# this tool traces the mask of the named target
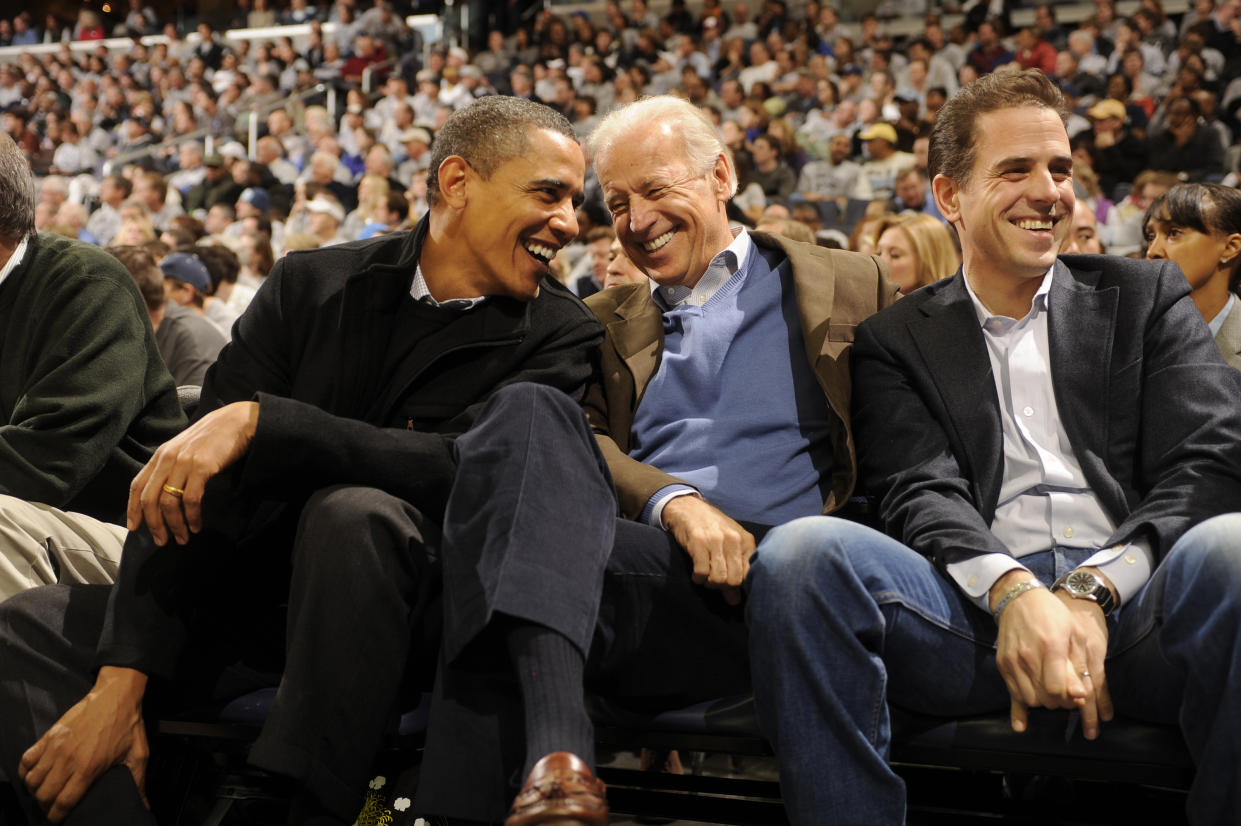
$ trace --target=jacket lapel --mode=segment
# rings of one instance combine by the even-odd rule
[[[995,381],[985,343],[975,310],[963,283],[963,275],[958,271],[957,275],[942,284],[937,294],[921,307],[923,315],[907,324],[910,334],[923,359],[930,385],[940,395],[953,431],[958,453],[966,458],[963,476],[977,480],[978,504],[988,521],[993,515],[1003,471],[1002,432]]]
[[[662,316],[646,284],[635,286],[615,309],[616,318],[606,324],[609,337],[619,356],[631,374],[634,384],[634,408],[640,401],[644,391],[656,370],[663,344]]]
[[[1048,333],[1052,374],[1059,416],[1083,469],[1091,457],[1101,457],[1107,442],[1107,414],[1109,407],[1109,378],[1120,288],[1096,289],[1099,271],[1071,270],[1058,260],[1049,297]]]

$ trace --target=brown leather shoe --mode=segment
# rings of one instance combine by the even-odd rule
[[[532,770],[512,805],[505,826],[534,826],[538,824],[556,824],[590,826],[607,826],[609,814],[606,799],[606,788],[603,782],[595,778],[584,761],[569,752],[553,752],[541,759]]]

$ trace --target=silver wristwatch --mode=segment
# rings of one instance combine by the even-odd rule
[[[1105,616],[1110,615],[1116,606],[1116,601],[1107,585],[1096,575],[1089,571],[1078,569],[1067,572],[1056,580],[1052,587],[1053,592],[1063,589],[1073,598],[1090,600],[1098,604]]]

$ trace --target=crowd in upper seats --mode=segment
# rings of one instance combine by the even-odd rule
[[[968,3],[963,23],[949,27],[934,7],[915,36],[895,38],[876,14],[845,23],[830,4],[808,0],[673,1],[661,17],[642,0],[606,3],[603,15],[559,14],[536,3],[492,4],[463,39],[476,48],[423,44],[403,19],[412,8],[350,0],[314,7],[301,0],[240,0],[223,19],[199,21],[192,39],[136,0],[111,30],[89,9],[70,28],[49,17],[41,27],[27,11],[0,23],[0,45],[59,42],[59,50],[0,64],[0,102],[5,128],[29,154],[41,183],[37,225],[104,245],[162,241],[172,250],[221,239],[251,268],[254,247],[283,251],[338,243],[408,226],[426,211],[425,178],[433,138],[448,114],[482,95],[502,93],[537,99],[564,112],[583,138],[610,109],[646,95],[673,92],[705,108],[715,119],[741,173],[734,218],[752,226],[764,219],[805,224],[822,243],[878,252],[876,229],[885,215],[906,210],[939,217],[926,175],[927,138],[937,111],[958,87],[982,73],[1037,66],[1056,80],[1074,109],[1069,126],[1078,194],[1090,207],[1108,251],[1132,255],[1142,248],[1141,218],[1147,205],[1179,180],[1236,183],[1241,154],[1241,0],[1200,0],[1179,17],[1166,15],[1159,0],[1144,0],[1131,17],[1119,17],[1113,0],[1095,0],[1094,14],[1076,25],[1062,25],[1052,4],[1037,5],[1032,26],[1013,28],[1002,3]],[[585,254],[587,233],[609,221],[593,185],[580,220],[583,241],[557,264],[565,281],[601,285],[607,262]],[[224,38],[228,28],[308,23],[306,37]],[[129,50],[72,51],[66,41],[107,36],[135,36]],[[304,97],[260,114],[261,136],[251,153],[244,143],[250,111],[304,92]],[[328,112],[326,94],[309,92],[321,84],[337,89],[337,112]],[[196,138],[142,156],[141,150],[187,134]],[[165,34],[165,41],[145,47],[136,35]],[[361,88],[369,66],[373,88]],[[215,141],[207,155],[201,137]]]

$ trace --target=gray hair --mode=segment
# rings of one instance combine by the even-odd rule
[[[33,175],[26,157],[7,133],[0,133],[0,239],[15,244],[35,233],[35,214],[36,192]]]
[[[577,138],[568,120],[559,112],[545,105],[521,98],[499,95],[491,95],[479,99],[452,114],[434,138],[427,180],[427,204],[435,206],[439,195],[438,169],[449,156],[459,156],[486,181],[504,163],[524,154],[528,150],[530,131],[540,129],[556,132],[576,142]]]
[[[738,183],[734,160],[730,151],[723,141],[716,127],[700,109],[684,99],[669,94],[642,99],[615,110],[604,118],[587,140],[591,156],[597,160],[619,141],[625,140],[633,130],[655,123],[668,124],[681,141],[684,158],[693,172],[704,177],[710,175],[721,153],[727,160],[730,198],[736,194]]]

